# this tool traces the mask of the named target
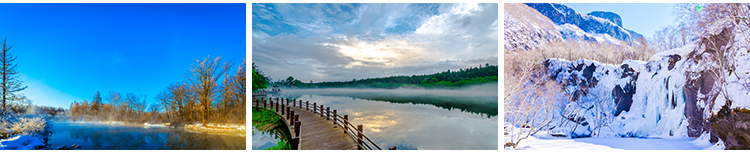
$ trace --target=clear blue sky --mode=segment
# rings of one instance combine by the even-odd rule
[[[659,29],[665,27],[674,23],[675,16],[672,13],[674,3],[562,3],[565,5],[572,8],[579,13],[586,14],[593,11],[605,11],[614,12],[621,16],[623,27],[637,32],[641,34],[645,37],[652,37],[654,32]]]
[[[21,92],[31,99],[34,104],[68,108],[71,102],[76,101],[91,100],[98,89],[105,99],[110,91],[147,95],[147,103],[155,103],[155,95],[172,83],[187,81],[184,77],[194,62],[209,56],[221,56],[238,64],[246,57],[246,4],[239,4],[0,4],[0,12],[2,19],[0,25],[0,35],[7,35],[7,43],[12,46],[11,53],[17,55],[18,70],[24,83],[29,88]]]

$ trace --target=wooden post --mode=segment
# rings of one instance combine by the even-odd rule
[[[344,127],[344,133],[347,134],[348,128],[348,115],[344,115],[344,121],[343,119],[344,123],[342,124]]]
[[[397,150],[397,148],[398,147],[394,146],[390,148],[388,149],[390,150]]]
[[[315,102],[314,102],[312,110],[313,113],[315,113],[317,107]]]
[[[281,102],[280,102],[278,97],[276,97],[276,108],[280,108],[279,107],[281,104]]]
[[[296,107],[296,99],[293,99],[292,102],[292,106],[295,107]]]
[[[297,114],[295,115],[294,116],[294,117],[295,120],[293,121],[298,122],[299,122],[299,115]]]
[[[322,117],[326,116],[323,114],[325,114],[324,110],[325,112],[324,108],[325,109],[324,105],[321,105],[320,108],[320,116]]]
[[[291,139],[290,142],[291,146],[290,144],[291,150],[300,150],[298,145],[299,145],[300,138],[299,137],[295,137]]]
[[[306,101],[306,108],[305,108],[308,112],[309,110],[309,101]]]
[[[268,100],[263,100],[262,98],[263,106],[264,110],[266,107],[267,102],[266,101]]]
[[[296,135],[297,136],[301,136],[300,132],[301,128],[299,127],[301,127],[301,123],[300,121],[296,121],[294,124],[294,132]]]
[[[295,113],[293,109],[292,111],[291,109],[289,118],[292,124],[295,122],[294,119],[294,117]]]
[[[358,150],[363,150],[363,125],[358,125],[357,132],[357,136]]]
[[[336,122],[337,110],[335,109],[334,108],[332,117],[333,121],[333,124],[335,125],[338,123]]]
[[[286,102],[286,106],[289,106],[289,99],[287,98],[285,98]]]
[[[291,108],[288,106],[286,106],[286,110],[287,116],[286,117],[287,119],[291,119],[291,113],[290,115]]]
[[[330,120],[330,115],[331,111],[330,113],[330,107],[326,107],[326,113],[325,118],[326,120]]]

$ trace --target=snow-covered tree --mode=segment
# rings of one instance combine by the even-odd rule
[[[17,64],[13,62],[17,59],[17,56],[12,55],[9,51],[12,47],[7,45],[6,37],[5,36],[0,44],[2,46],[2,50],[0,50],[0,65],[2,65],[0,68],[0,76],[1,80],[0,87],[2,87],[2,110],[0,113],[0,115],[5,115],[8,109],[6,104],[11,98],[15,92],[21,91],[27,88],[27,86],[24,86],[18,75],[19,72],[16,70]]]

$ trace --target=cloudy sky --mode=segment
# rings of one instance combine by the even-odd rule
[[[256,4],[252,5],[252,60],[266,76],[271,77],[274,81],[291,76],[305,82],[339,81],[399,75],[412,75],[427,74],[476,66],[487,63],[497,66],[498,60],[498,4]]]

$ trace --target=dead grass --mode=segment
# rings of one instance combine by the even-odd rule
[[[507,55],[510,54],[517,55],[509,58],[517,59],[522,59],[526,61],[537,62],[541,63],[543,61],[549,58],[559,58],[573,61],[581,59],[586,59],[611,64],[620,64],[626,60],[636,60],[647,61],[656,52],[646,45],[635,45],[631,46],[623,45],[616,45],[608,43],[601,43],[585,41],[565,40],[567,41],[561,41],[551,42],[538,48],[526,51],[508,52],[504,53]],[[506,55],[506,61],[508,58]]]

